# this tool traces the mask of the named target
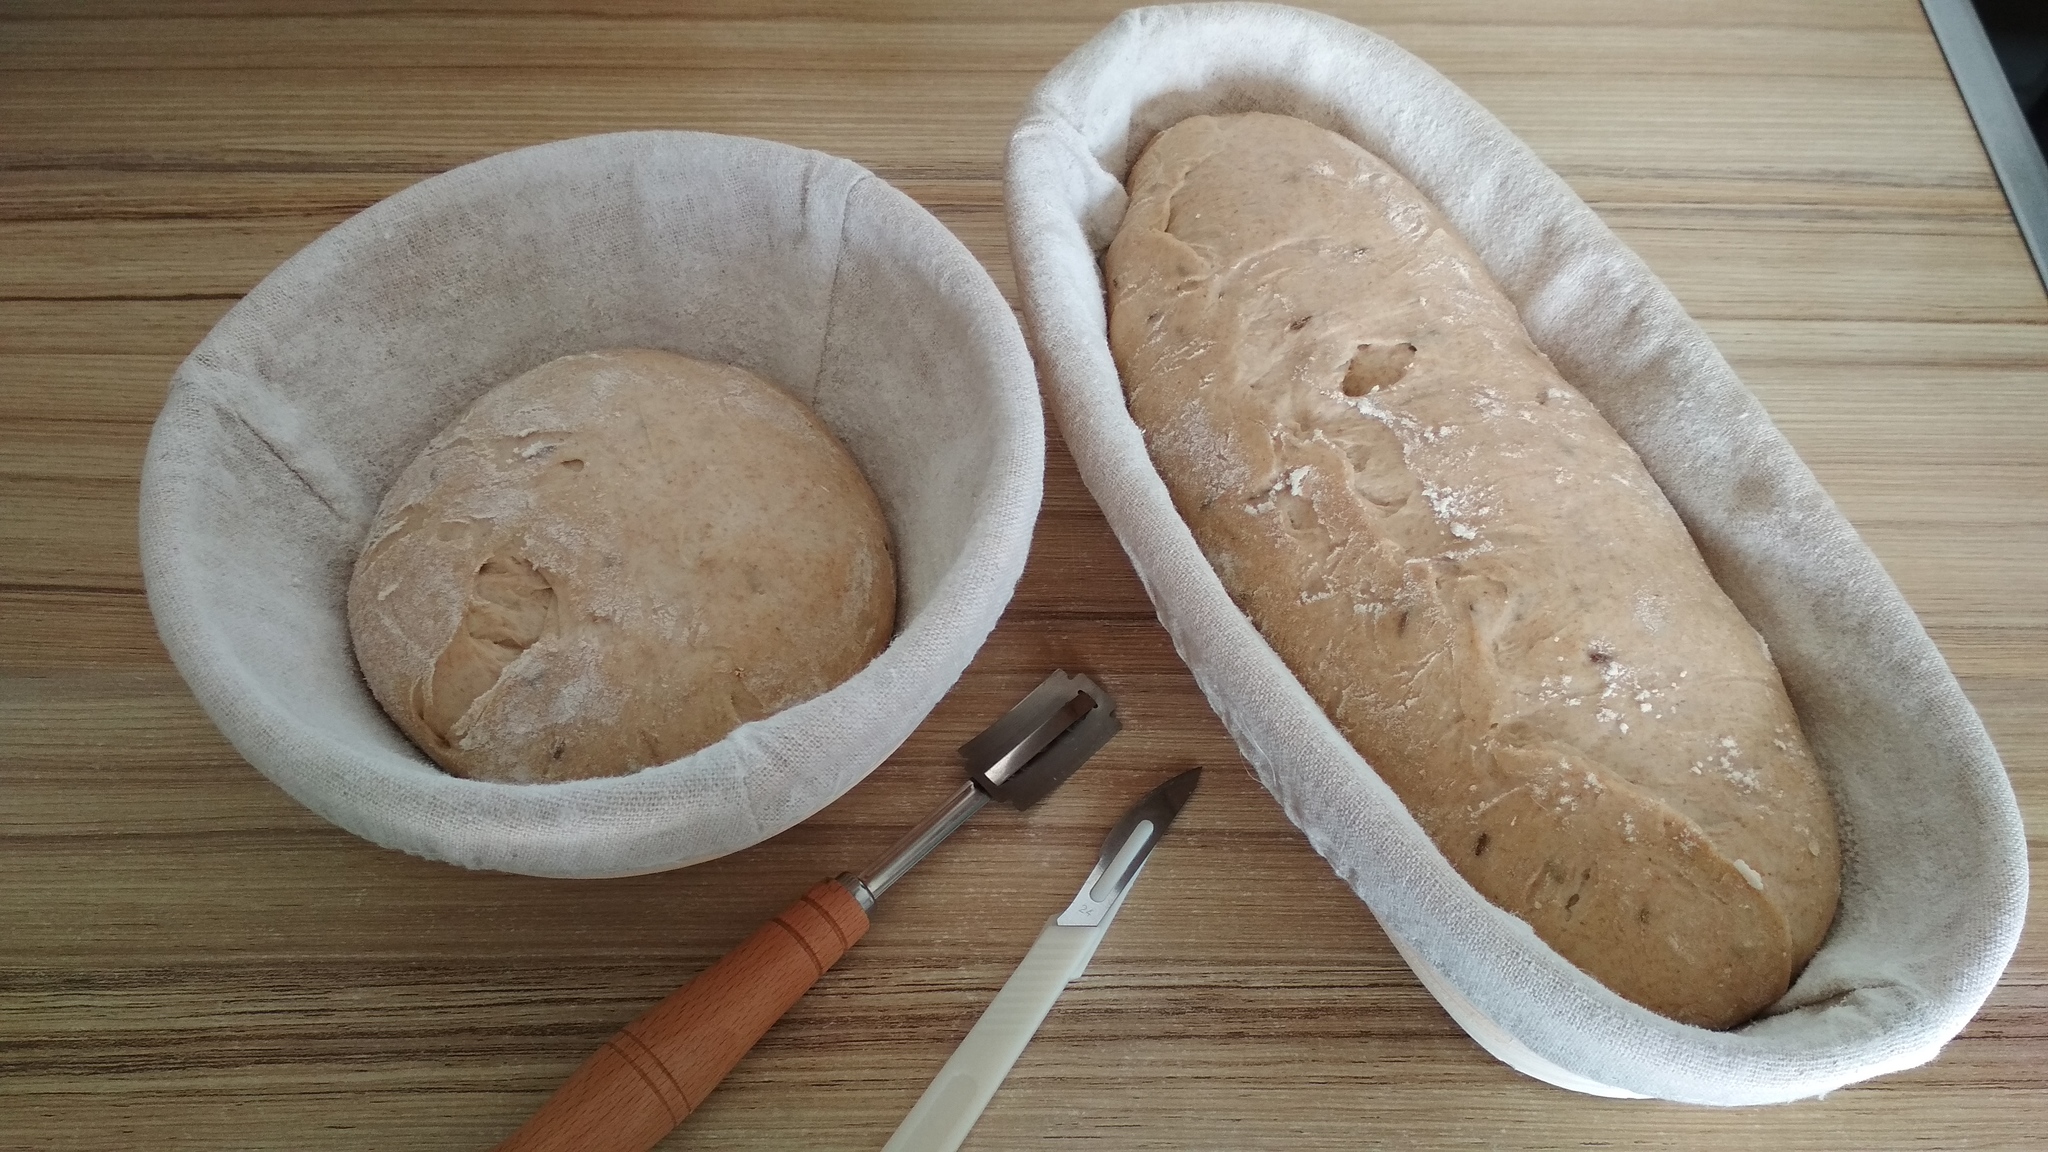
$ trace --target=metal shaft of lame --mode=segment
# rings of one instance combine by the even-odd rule
[[[865,911],[872,911],[876,899],[984,806],[990,798],[972,783],[964,783],[948,802],[907,833],[877,862],[861,873],[844,875],[841,880]]]

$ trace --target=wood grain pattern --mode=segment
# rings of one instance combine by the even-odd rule
[[[1115,814],[1174,767],[1212,767],[1089,971],[1055,1009],[966,1145],[992,1151],[1058,1140],[1114,1149],[2029,1147],[2048,1123],[2048,949],[2038,912],[2005,979],[1973,1023],[1933,1064],[1795,1106],[1719,1112],[1574,1097],[1520,1078],[1477,1051],[1420,988],[1361,906],[1261,791],[1199,695],[1055,436],[1032,563],[996,635],[921,731],[868,781],[810,821],[746,852],[670,874],[592,884],[470,873],[372,847],[308,814],[240,761],[184,689],[154,636],[135,561],[135,483],[150,423],[178,360],[275,263],[353,212],[429,174],[509,147],[625,127],[686,127],[777,138],[855,158],[928,205],[1010,287],[999,180],[1006,133],[1033,82],[1119,7],[1097,0],[1022,5],[931,0],[436,0],[192,0],[0,0],[0,856],[0,1149],[486,1147],[510,1133],[606,1035],[706,967],[814,881],[870,859],[956,785],[955,747],[1058,664],[1095,673],[1120,699],[1127,729],[1094,764],[1030,814],[986,812],[888,895],[866,939],[814,988],[663,1147],[879,1148],[1082,874]],[[1960,676],[2007,762],[2040,859],[2048,789],[2048,306],[1919,9],[1911,0],[1555,0],[1338,0],[1318,6],[1390,34],[1484,101],[1581,192],[1699,317],[1885,563]]]
[[[848,889],[831,879],[821,882],[704,971],[607,1039],[495,1152],[648,1152],[701,1104],[756,1042],[863,936],[871,923]]]

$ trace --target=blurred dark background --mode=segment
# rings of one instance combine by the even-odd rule
[[[2048,156],[2048,0],[1971,0],[2039,147]]]

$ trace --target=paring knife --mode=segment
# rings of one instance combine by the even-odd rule
[[[1084,971],[1152,851],[1196,787],[1201,769],[1197,766],[1155,788],[1129,810],[1107,836],[1096,866],[1070,905],[1046,925],[1029,952],[886,1145],[883,1152],[951,1152],[961,1144],[1063,990]]]

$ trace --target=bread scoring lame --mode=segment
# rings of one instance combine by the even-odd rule
[[[1839,889],[1839,857],[1831,803],[1768,651],[1709,573],[1687,531],[1631,449],[1531,342],[1510,302],[1435,207],[1388,165],[1342,137],[1292,118],[1257,114],[1189,119],[1158,135],[1130,173],[1128,214],[1107,255],[1111,340],[1131,411],[1176,505],[1226,589],[1334,723],[1403,801],[1454,867],[1488,900],[1524,920],[1557,952],[1620,995],[1677,1020],[1710,1027],[1734,1026],[1776,1001],[1827,934]]]

